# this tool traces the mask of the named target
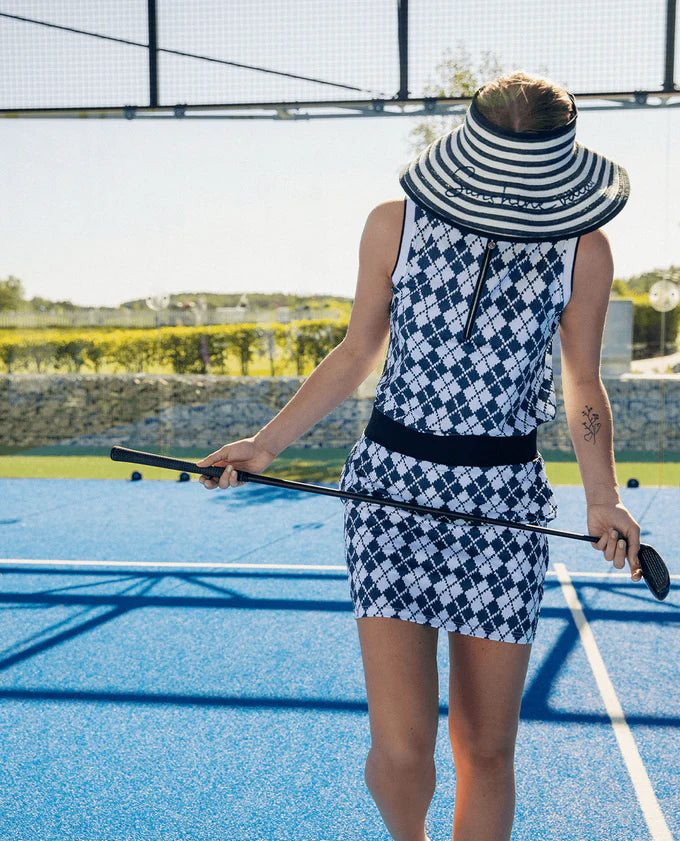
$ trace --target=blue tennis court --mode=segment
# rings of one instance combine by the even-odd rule
[[[388,835],[362,778],[370,738],[360,652],[343,559],[342,502],[331,497],[257,485],[208,493],[196,483],[61,480],[0,480],[0,632],[2,639],[0,690],[0,837],[14,841],[224,839],[388,840]],[[517,748],[517,807],[512,839],[662,841],[680,837],[680,717],[677,665],[680,659],[679,490],[674,488],[621,488],[622,500],[643,527],[643,541],[654,546],[670,566],[673,585],[664,603],[585,543],[550,536],[551,565],[525,689]],[[448,648],[440,633],[440,726],[437,750],[438,785],[427,822],[431,841],[450,839],[456,779],[446,729]],[[561,515],[551,526],[585,534],[585,501],[581,487],[556,486]]]

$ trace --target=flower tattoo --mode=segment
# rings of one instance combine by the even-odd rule
[[[582,414],[587,418],[587,422],[583,421],[583,425],[587,431],[584,438],[587,442],[591,440],[595,443],[596,434],[600,430],[601,425],[598,421],[599,415],[596,413],[592,413],[592,407],[585,406],[587,411],[582,411]]]

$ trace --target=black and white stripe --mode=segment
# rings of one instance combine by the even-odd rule
[[[580,235],[599,228],[621,211],[628,199],[630,190],[628,175],[625,168],[575,141],[577,114],[566,124],[555,129],[535,132],[515,132],[499,127],[485,118],[476,106],[476,91],[462,124],[434,142],[402,169],[399,178],[403,189],[414,201],[463,231],[510,241],[554,241]]]

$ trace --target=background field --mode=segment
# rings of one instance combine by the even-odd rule
[[[172,471],[110,461],[107,450],[72,450],[69,455],[54,455],[54,448],[44,448],[21,453],[0,456],[0,478],[87,478],[96,479],[129,478],[133,470],[138,469],[145,479],[176,481],[179,475]],[[289,448],[270,465],[265,474],[288,479],[321,483],[337,483],[341,468],[350,449],[334,448]],[[640,454],[630,453],[617,456],[617,476],[620,485],[625,486],[630,478],[636,478],[641,486],[679,486],[680,482],[680,461],[666,461],[662,463],[640,459]],[[548,477],[552,484],[569,485],[581,485],[578,463],[561,453],[546,452],[541,452],[545,460]],[[164,454],[195,461],[207,455],[207,451],[169,451]]]

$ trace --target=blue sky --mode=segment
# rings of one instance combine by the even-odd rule
[[[302,294],[326,293],[353,296],[356,285],[359,241],[367,214],[378,202],[404,198],[396,175],[412,156],[409,135],[420,117],[400,116],[289,121],[255,120],[0,120],[2,213],[0,217],[0,277],[19,276],[29,295],[71,299],[81,305],[112,305],[160,291],[279,291]],[[549,75],[572,91],[657,88],[663,61],[662,26],[666,0],[629,0],[602,6],[582,0],[487,2],[483,18],[473,0],[460,0],[469,13],[454,16],[448,0],[420,0],[411,6],[439,17],[412,16],[409,44],[413,57],[410,93],[418,96],[444,50],[460,37],[458,55],[474,44],[490,49],[506,70],[520,68]],[[269,14],[265,0],[249,0],[253,16],[231,16],[232,5],[200,0],[190,6],[175,0],[160,2],[163,45],[191,50],[208,50],[240,60],[354,83],[375,90],[395,91],[395,1],[281,0],[298,16]],[[680,127],[680,109],[623,109],[614,106],[604,111],[580,111],[576,140],[624,165],[631,178],[631,198],[625,210],[604,228],[612,243],[617,278],[680,262]],[[0,70],[0,102],[29,78],[31,97],[86,97],[112,83],[111,75],[55,73],[54,68],[69,66],[78,35],[56,36],[50,30],[38,29],[44,56],[58,43],[60,64],[22,65],[25,56],[32,56],[25,24],[5,21],[13,56]],[[101,19],[106,4],[72,0],[39,5],[59,12],[59,22],[143,41],[139,0],[121,0]],[[160,66],[166,101],[185,102],[191,90],[205,92],[218,80],[186,60],[166,55]],[[266,80],[273,97],[292,98],[292,82],[218,66],[219,82],[261,102]],[[122,77],[130,101],[145,101],[133,73]],[[35,2],[4,0],[3,9],[17,14],[35,11]],[[298,97],[338,94],[307,83],[295,83]],[[137,50],[97,41],[103,51]],[[527,37],[508,37],[513,26],[523,27]],[[210,26],[219,30],[219,38],[210,42]],[[91,67],[104,68],[99,51]],[[335,32],[335,40],[309,34]],[[349,64],[338,65],[338,50]]]

